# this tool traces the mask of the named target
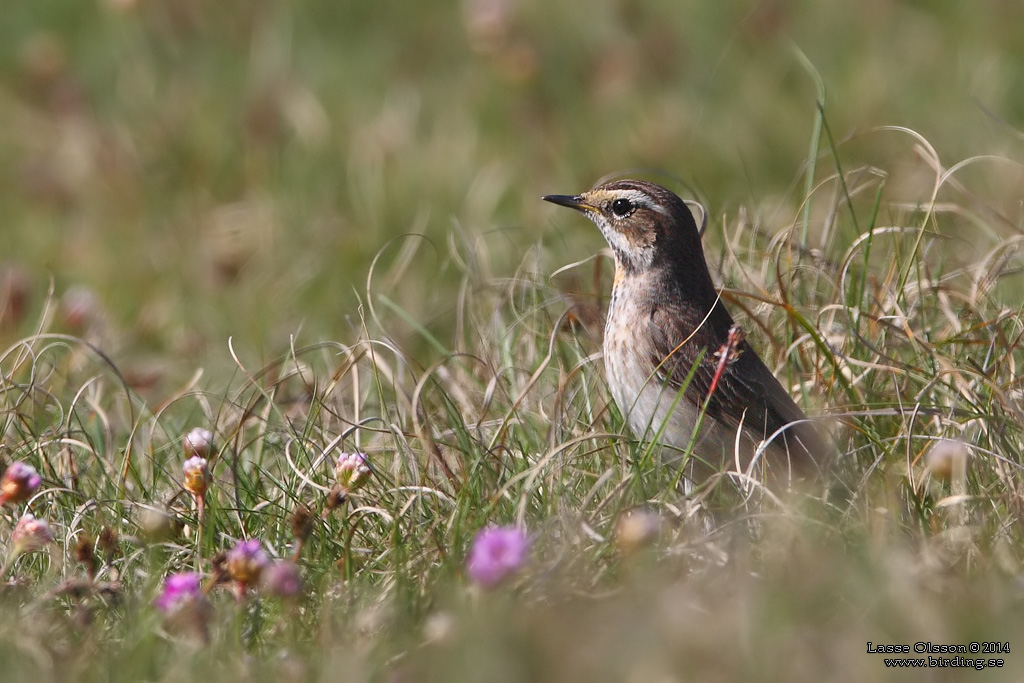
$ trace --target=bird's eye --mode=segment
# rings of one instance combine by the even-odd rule
[[[623,218],[633,211],[634,207],[633,203],[629,200],[624,198],[620,198],[613,201],[611,205],[612,211],[616,217]]]

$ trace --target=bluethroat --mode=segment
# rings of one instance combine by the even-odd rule
[[[754,459],[768,478],[810,478],[825,467],[829,452],[817,431],[744,338],[721,300],[706,264],[700,236],[689,208],[677,195],[662,186],[637,180],[617,180],[578,195],[547,195],[544,200],[580,211],[599,227],[614,254],[615,274],[602,344],[609,391],[635,437],[659,440],[663,459],[676,460],[693,446],[683,468],[692,484],[706,479],[711,473],[729,469],[747,471]]]

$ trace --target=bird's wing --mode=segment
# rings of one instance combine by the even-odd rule
[[[678,390],[690,372],[703,349],[703,354],[683,397],[700,407],[707,403],[706,415],[733,429],[739,428],[741,418],[745,429],[762,439],[770,437],[777,431],[791,425],[775,438],[776,452],[788,453],[797,469],[815,469],[827,453],[814,427],[746,341],[741,339],[735,347],[739,354],[726,365],[716,384],[714,379],[719,367],[718,352],[727,338],[731,317],[722,309],[695,330],[682,321],[695,319],[692,311],[688,313],[668,307],[658,307],[653,311],[649,322],[651,346],[648,350],[654,363],[661,367],[653,381],[660,381],[668,388]]]

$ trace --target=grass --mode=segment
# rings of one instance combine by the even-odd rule
[[[4,177],[4,287],[0,293],[0,457],[34,464],[45,483],[29,501],[3,508],[0,536],[5,542],[23,510],[49,521],[56,540],[41,552],[13,555],[0,596],[0,655],[10,680],[374,679],[431,680],[901,680],[866,643],[1010,643],[1005,667],[978,675],[992,681],[1019,678],[1022,459],[1019,139],[1013,128],[1020,70],[1009,16],[895,3],[884,8],[792,11],[769,4],[678,12],[667,4],[546,7],[524,1],[490,26],[463,8],[406,7],[406,14],[312,2],[291,8],[228,2],[214,8],[110,2],[91,7],[44,3],[13,9],[0,48],[0,163]],[[708,513],[678,491],[676,473],[630,437],[605,387],[598,354],[611,265],[589,223],[545,209],[539,194],[577,191],[611,170],[641,167],[679,172],[630,171],[702,199],[710,211],[705,241],[713,271],[746,335],[791,392],[830,431],[842,458],[830,489],[782,497],[742,495],[724,478],[698,493]],[[294,602],[257,594],[238,602],[227,585],[211,589],[208,643],[152,606],[168,573],[195,570],[214,577],[218,553],[254,537],[276,558],[296,551],[290,516],[304,505],[318,517],[298,559],[306,587]],[[532,538],[528,567],[494,591],[473,586],[464,563],[473,535],[488,524],[521,524]],[[218,445],[203,520],[183,487],[183,436],[195,426],[213,430]],[[367,452],[375,474],[339,508],[326,509],[338,451]],[[657,538],[636,549],[622,538],[623,518],[646,511],[661,520]],[[172,522],[158,535],[149,520],[154,509]],[[82,561],[90,547],[100,560],[93,579]],[[930,88],[937,72],[958,87]]]
[[[712,532],[672,484],[676,473],[645,456],[645,445],[629,441],[595,363],[597,294],[606,290],[605,257],[577,267],[595,287],[577,308],[566,308],[566,292],[536,276],[530,262],[504,281],[490,277],[486,239],[451,247],[466,255],[451,344],[422,329],[440,359],[426,367],[397,346],[388,326],[416,322],[416,315],[371,286],[353,340],[291,347],[269,364],[252,367],[236,354],[236,378],[217,393],[190,383],[157,405],[144,401],[100,349],[68,335],[42,333],[24,338],[2,355],[6,458],[36,463],[47,484],[25,507],[53,524],[59,541],[48,553],[25,555],[14,563],[5,597],[10,614],[4,646],[19,675],[142,678],[185,677],[207,671],[237,677],[326,676],[341,665],[356,678],[388,674],[418,679],[655,678],[679,674],[736,679],[776,670],[780,680],[811,678],[827,666],[849,680],[886,678],[880,656],[865,654],[866,642],[1011,642],[1019,632],[1021,542],[1018,518],[1022,434],[1016,404],[1019,319],[996,295],[1003,277],[1015,277],[1006,242],[978,258],[943,247],[971,213],[922,204],[894,227],[868,222],[891,208],[875,204],[886,179],[857,170],[831,176],[835,236],[848,228],[863,201],[863,234],[835,261],[804,251],[788,236],[739,218],[718,224],[728,243],[718,269],[745,327],[809,406],[823,406],[843,458],[839,477],[851,490],[777,502],[753,499],[724,508]],[[300,504],[325,513],[300,556],[307,591],[296,605],[263,597],[238,605],[226,589],[214,590],[210,644],[198,650],[184,634],[165,631],[151,603],[165,574],[179,569],[211,570],[211,556],[241,538],[260,538],[273,556],[289,556],[294,543],[287,519]],[[489,523],[522,524],[533,536],[530,569],[496,592],[481,592],[468,585],[463,563],[471,536]],[[194,507],[181,487],[182,437],[193,425],[212,428],[220,445],[201,535]],[[71,553],[78,539],[107,528],[120,540],[96,578],[113,584],[110,595],[55,590],[83,572]],[[368,452],[375,476],[339,510],[324,508],[336,450]],[[661,540],[638,554],[623,553],[616,541],[617,520],[636,507],[653,510],[666,521]],[[167,510],[181,529],[157,543],[140,530],[143,509]],[[947,473],[927,456],[939,439],[962,442],[970,455]]]

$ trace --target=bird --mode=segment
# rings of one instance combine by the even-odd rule
[[[814,425],[796,404],[747,341],[724,304],[706,264],[701,237],[689,208],[679,196],[662,186],[645,181],[625,179],[609,182],[577,195],[545,195],[543,200],[579,211],[597,225],[611,249],[615,270],[603,337],[603,357],[610,394],[635,437],[661,443],[661,458],[682,463],[689,486],[706,481],[713,473],[731,470],[750,474],[754,462],[764,480],[793,482],[817,478],[826,470],[830,452]]]

